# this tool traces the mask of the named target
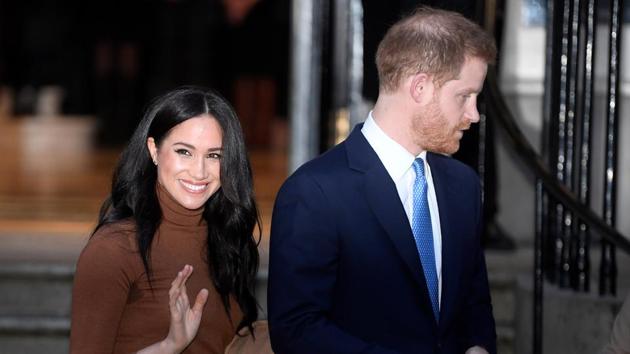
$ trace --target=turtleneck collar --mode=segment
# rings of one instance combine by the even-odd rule
[[[176,201],[166,189],[157,181],[156,191],[157,197],[159,201],[162,212],[162,221],[179,226],[199,226],[203,225],[205,221],[203,217],[204,206],[198,209],[191,210],[184,207]]]

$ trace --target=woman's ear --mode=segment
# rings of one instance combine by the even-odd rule
[[[424,73],[419,73],[412,76],[409,81],[409,91],[410,95],[415,102],[419,104],[424,104],[430,101],[432,97],[433,87],[433,83],[431,78],[428,74]]]
[[[149,137],[147,140],[147,145],[151,158],[152,159],[154,164],[156,165],[158,164],[157,155],[157,147],[155,143],[155,141],[153,137]]]

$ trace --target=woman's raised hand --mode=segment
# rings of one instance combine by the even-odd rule
[[[193,267],[186,264],[173,281],[169,293],[169,303],[171,318],[169,333],[165,340],[172,342],[179,351],[183,351],[188,346],[195,336],[199,327],[202,315],[203,308],[208,298],[208,289],[202,289],[198,294],[192,309],[190,305],[186,289],[186,282],[193,271]]]
[[[173,281],[169,293],[169,305],[171,318],[169,332],[166,338],[160,342],[154,344],[138,352],[138,354],[176,354],[182,352],[190,343],[196,335],[200,324],[203,308],[208,298],[208,289],[202,289],[198,294],[192,307],[190,305],[186,289],[186,282],[193,271],[193,267],[186,264]]]

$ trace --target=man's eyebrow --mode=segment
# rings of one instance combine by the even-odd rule
[[[468,87],[459,91],[460,94],[466,94],[479,93],[481,92],[483,88]]]

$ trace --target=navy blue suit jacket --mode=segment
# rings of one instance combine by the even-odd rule
[[[461,354],[474,345],[482,346],[492,354],[496,352],[496,338],[484,258],[480,245],[481,213],[479,180],[473,170],[452,158],[431,153],[427,154],[439,206],[442,237],[442,290],[439,322],[434,319],[421,264],[409,223],[394,183],[376,154],[360,131],[360,124],[346,141],[299,168],[283,185],[277,197],[272,218],[268,294],[268,303],[271,343],[276,354],[379,353],[436,353]]]

